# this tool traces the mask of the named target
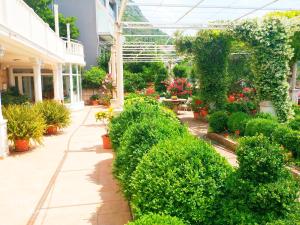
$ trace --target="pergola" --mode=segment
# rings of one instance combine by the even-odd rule
[[[262,17],[268,13],[274,11],[300,10],[300,4],[299,0],[183,0],[121,0],[120,8],[116,26],[116,42],[112,49],[112,58],[111,63],[116,65],[116,72],[112,65],[112,74],[116,74],[117,86],[117,97],[120,103],[123,104],[123,63],[142,62],[155,62],[174,63],[179,59],[175,52],[174,37],[177,31],[182,32],[188,35],[195,35],[199,30],[208,29],[223,29],[233,22],[237,22],[241,20],[249,18]],[[125,16],[127,11],[132,11],[143,17],[138,18],[132,18]]]

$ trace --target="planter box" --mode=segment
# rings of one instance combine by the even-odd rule
[[[216,133],[207,133],[206,137],[210,139],[211,140],[215,141],[220,144],[224,146],[230,150],[234,152],[236,151],[238,144],[238,143],[230,139],[228,139],[221,135]]]
[[[262,101],[260,104],[260,112],[265,113],[270,113],[272,115],[276,116],[276,112],[272,102],[270,101]]]

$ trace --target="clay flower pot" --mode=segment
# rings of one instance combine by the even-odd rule
[[[46,130],[47,135],[56,135],[58,132],[58,127],[55,125],[49,125],[47,128],[47,132]]]
[[[228,98],[228,102],[233,103],[235,100],[235,96],[234,95],[230,95]]]
[[[208,115],[208,111],[206,110],[200,110],[200,113],[203,118],[204,118]]]
[[[240,136],[240,130],[236,130],[235,133],[236,136]]]
[[[98,100],[91,100],[91,104],[94,106],[100,105],[99,104]]]
[[[25,140],[19,139],[21,140],[15,140],[15,151],[20,152],[24,152],[29,150],[29,140]]]
[[[194,119],[199,119],[200,115],[200,113],[198,112],[193,112],[194,116]]]
[[[102,135],[103,147],[105,149],[112,149],[112,145],[109,137],[106,133],[105,135]]]

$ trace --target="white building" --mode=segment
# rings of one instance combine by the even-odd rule
[[[84,104],[81,98],[81,73],[82,69],[85,65],[83,45],[77,42],[65,41],[59,37],[59,32],[55,32],[27,5],[21,0],[0,0],[0,90],[4,91],[9,87],[16,86],[21,94],[26,94],[34,102],[42,101],[44,99],[54,99],[65,103],[72,109],[77,109],[82,108]],[[0,158],[7,149],[6,130],[6,123],[3,119],[0,110]]]

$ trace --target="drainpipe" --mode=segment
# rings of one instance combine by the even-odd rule
[[[55,33],[56,33],[58,37],[60,37],[59,24],[59,18],[58,5],[56,4],[54,4],[54,11],[55,25]]]

